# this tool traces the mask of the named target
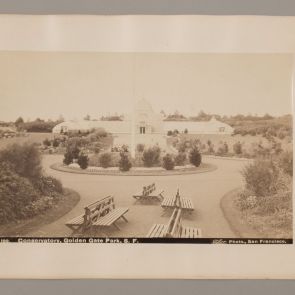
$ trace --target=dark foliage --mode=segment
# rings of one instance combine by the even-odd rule
[[[179,166],[183,166],[185,164],[186,158],[186,153],[182,152],[179,152],[175,157],[174,162],[175,160],[175,165]]]
[[[154,147],[149,148],[145,150],[144,150],[142,158],[143,162],[145,167],[151,167],[155,165],[159,164],[161,151],[159,147],[158,146],[154,146]]]
[[[200,153],[198,148],[197,147],[193,147],[190,152],[189,155],[189,159],[191,164],[197,167],[199,167],[202,161],[201,153]]]
[[[86,169],[88,166],[89,159],[87,155],[82,153],[80,153],[80,156],[79,154],[77,162],[81,169]]]
[[[26,177],[31,179],[40,177],[42,171],[41,160],[41,156],[39,151],[35,144],[30,144],[26,143],[22,145],[17,144],[13,144],[9,146],[5,149],[0,152],[0,162],[4,162],[9,163],[12,168],[19,176]]]
[[[131,169],[132,165],[132,164],[127,154],[128,153],[122,152],[120,154],[119,167],[120,171],[129,171]]]
[[[274,162],[270,160],[265,160],[259,159],[253,163],[246,166],[242,172],[247,190],[248,190],[257,196],[262,196],[262,197],[274,194],[277,192],[278,187],[278,183],[279,171],[276,166]]]
[[[101,167],[106,168],[110,167],[112,159],[111,154],[109,153],[104,153],[102,154],[101,154],[99,158],[99,162],[101,166]]]
[[[163,158],[163,168],[165,168],[167,170],[173,170],[175,166],[175,164],[174,160],[170,154],[166,154]]]

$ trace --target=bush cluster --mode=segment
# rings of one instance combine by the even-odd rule
[[[88,167],[89,159],[87,155],[82,151],[80,147],[83,146],[82,142],[79,140],[73,139],[68,143],[64,157],[63,162],[65,165],[69,165],[75,161],[73,160],[77,160],[77,162],[81,169],[85,169]]]
[[[179,166],[183,166],[185,164],[187,156],[186,157],[186,153],[182,152],[179,152],[175,157],[175,165]]]
[[[163,168],[165,168],[167,170],[173,170],[175,166],[175,163],[173,157],[169,154],[167,154],[163,157],[162,162]]]
[[[4,224],[5,223],[22,219],[32,217],[43,212],[54,205],[63,192],[62,184],[57,180],[51,177],[45,176],[42,173],[41,162],[41,157],[37,147],[33,144],[27,144],[21,145],[13,144],[0,152],[0,223]]]
[[[0,152],[0,162],[5,162],[10,164],[12,168],[18,175],[32,179],[37,178],[41,176],[42,169],[41,162],[41,157],[38,149],[35,144],[30,144],[26,143],[22,145],[17,144],[13,144],[8,147]]]
[[[144,150],[142,157],[143,162],[145,167],[152,167],[158,165],[159,165],[160,161],[161,150],[160,149],[158,146],[154,146]]]
[[[112,158],[111,153],[105,152],[107,153],[102,153],[99,158],[99,162],[101,166],[101,167],[106,168],[110,167],[111,166]]]

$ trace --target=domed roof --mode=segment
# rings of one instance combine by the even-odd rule
[[[148,113],[153,112],[153,110],[151,104],[143,98],[143,99],[140,100],[136,102],[135,107],[135,111],[148,112]]]

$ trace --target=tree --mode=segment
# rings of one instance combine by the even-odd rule
[[[104,168],[106,168],[110,167],[112,158],[111,159],[111,154],[109,153],[104,153],[99,157],[99,161],[100,165]]]
[[[132,165],[132,164],[127,154],[123,152],[120,153],[119,167],[120,171],[124,171],[122,172],[129,171],[131,169]]]
[[[21,124],[24,124],[24,121],[22,117],[20,117],[15,121],[15,125],[17,126]]]
[[[170,154],[166,154],[163,158],[163,168],[165,168],[167,170],[173,170],[175,166],[175,163],[171,155]]]
[[[188,134],[188,129],[186,127],[184,130],[184,134]]]
[[[193,147],[190,152],[189,155],[189,159],[191,164],[197,167],[199,167],[201,163],[202,159],[201,155],[198,148],[197,147]]]
[[[89,159],[87,155],[83,153],[79,153],[81,154],[79,155],[77,163],[78,163],[81,169],[86,169],[88,166]]]
[[[24,121],[22,117],[20,117],[15,121],[15,125],[18,130],[24,129],[23,128],[24,124]]]
[[[14,144],[10,145],[5,149],[0,152],[0,162],[4,162],[9,163],[12,168],[19,176],[26,177],[31,179],[40,177],[42,171],[41,158],[40,152],[35,144],[30,144],[26,143],[22,145],[18,144]]]

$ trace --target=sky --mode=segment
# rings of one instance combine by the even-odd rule
[[[167,113],[173,113],[177,110],[188,116],[196,115],[201,111],[223,115],[248,114],[264,115],[266,113],[277,116],[292,112],[292,55],[284,54],[211,54],[189,53],[89,53],[67,52],[0,52],[0,121],[13,121],[20,116],[27,120],[33,120],[38,117],[44,119],[57,119],[61,114],[66,119],[82,119],[87,113],[93,118],[100,118],[101,115],[130,113],[136,100],[144,98],[151,103],[156,112],[163,110]]]

